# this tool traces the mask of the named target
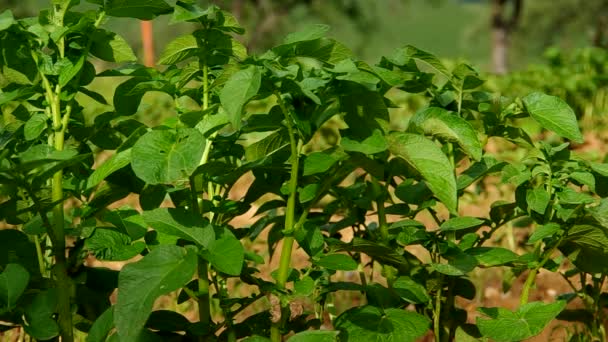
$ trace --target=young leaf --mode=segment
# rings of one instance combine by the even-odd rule
[[[152,210],[143,212],[143,217],[147,224],[159,232],[165,234],[178,237],[190,241],[194,242],[200,247],[208,248],[215,238],[215,233],[213,228],[199,215],[194,214],[190,211],[180,208],[159,208]]]
[[[338,270],[351,271],[357,269],[358,265],[351,257],[345,254],[328,254],[323,256],[318,260],[313,263],[321,267],[332,270]]]
[[[437,145],[422,136],[406,133],[395,132],[390,134],[387,138],[389,145],[389,150],[395,155],[404,159],[418,171],[422,176],[425,182],[434,194],[452,213],[456,213],[457,201],[456,178],[455,180],[454,171],[449,160]]]
[[[260,87],[261,81],[261,71],[255,66],[249,66],[248,68],[238,71],[232,75],[220,93],[220,101],[224,109],[225,109],[232,124],[236,129],[240,129],[242,111],[244,106],[250,99],[256,95]]]
[[[482,151],[482,147],[475,130],[469,122],[456,115],[442,108],[434,107],[430,107],[417,112],[409,121],[408,131],[436,136],[455,142],[472,158],[477,161],[481,160]]]
[[[17,303],[17,301],[26,288],[29,282],[30,276],[26,269],[22,266],[18,264],[11,264],[6,265],[6,266],[0,276],[0,312],[11,311]]]
[[[37,138],[47,127],[47,118],[46,114],[42,113],[37,113],[32,115],[24,125],[24,136],[26,140],[33,140]]]
[[[197,259],[196,252],[190,248],[184,248],[172,245],[160,245],[139,261],[125,265],[119,275],[118,296],[114,311],[114,322],[119,337],[125,341],[136,341],[141,332],[152,309],[155,300],[162,295],[176,290],[182,287],[190,281],[197,267]]]
[[[205,145],[205,139],[198,130],[191,128],[181,128],[176,131],[166,130],[156,130],[148,132],[137,141],[132,149],[132,160],[131,165],[136,175],[147,183],[152,184],[165,184],[174,182],[181,179],[187,179],[195,170],[199,166]]]
[[[429,328],[430,322],[428,318],[417,313],[401,309],[391,308],[382,310],[377,307],[368,305],[366,306],[358,307],[348,310],[343,313],[336,319],[334,324],[336,329],[340,330],[340,338],[345,341],[354,342],[385,341],[389,341],[412,342],[423,336]]]
[[[583,137],[579,129],[575,113],[563,100],[557,97],[536,92],[528,95],[522,99],[526,109],[534,120],[540,123],[542,127],[553,131],[559,135],[578,143],[583,143]]]
[[[547,304],[540,302],[536,302],[528,303],[520,307],[517,311],[513,312],[503,308],[481,308],[478,310],[492,319],[477,318],[477,325],[482,335],[496,341],[501,342],[519,341],[527,339],[537,335],[542,332],[546,325],[558,315],[566,307],[566,301],[555,301],[557,302]]]
[[[120,17],[129,17],[144,20],[149,20],[153,19],[158,15],[170,13],[172,11],[172,7],[162,0],[107,0],[105,6],[106,13],[111,16]]]

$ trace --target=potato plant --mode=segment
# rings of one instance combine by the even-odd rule
[[[464,63],[449,71],[434,55],[407,45],[374,65],[358,60],[344,44],[325,36],[329,28],[320,24],[287,36],[283,43],[260,55],[250,55],[235,36],[244,33],[232,15],[215,7],[202,8],[190,0],[169,5],[162,0],[87,0],[90,11],[78,11],[79,0],[56,0],[37,17],[16,20],[8,10],[0,13],[0,77],[2,114],[0,141],[0,217],[14,229],[0,230],[0,332],[21,327],[32,339],[71,342],[84,335],[87,341],[413,341],[430,334],[438,341],[469,340],[519,341],[540,334],[555,317],[584,322],[585,327],[575,338],[605,341],[603,287],[608,269],[608,164],[583,159],[571,152],[571,142],[583,143],[574,112],[559,98],[536,92],[514,100],[480,90],[484,82],[474,68]],[[126,41],[103,25],[107,16],[148,20],[170,14],[172,23],[197,23],[197,30],[168,43],[155,68],[141,66]],[[472,301],[476,292],[471,272],[500,267],[525,279],[518,308],[481,307],[475,320],[457,303],[457,296]],[[489,176],[514,189],[514,197],[493,202],[488,213],[479,217],[461,215],[464,200],[483,191]],[[152,128],[133,118],[147,92],[161,92],[173,99],[175,116]],[[389,90],[423,95],[429,104],[410,118],[406,131],[393,130]],[[549,303],[529,300],[539,270],[560,272],[574,290]],[[496,231],[517,221],[533,227],[521,253],[492,244]],[[509,141],[525,152],[525,158],[512,163],[484,150],[488,139]],[[565,140],[535,141],[518,123],[528,117]],[[154,302],[168,294],[176,303],[195,302],[196,320],[174,310],[158,309]],[[362,299],[341,313],[332,309],[336,292],[352,292]],[[110,102],[90,84],[95,78],[117,78],[113,97]],[[84,96],[112,108],[92,120],[83,115]],[[90,256],[102,261],[128,261],[120,271],[91,265]],[[247,174],[253,179],[244,195],[235,198],[231,190]],[[336,137],[323,149],[313,149],[320,134],[331,130]],[[278,259],[278,268],[268,275],[259,271],[270,259]],[[256,209],[248,226],[236,225],[234,219]],[[583,298],[585,310],[564,309],[574,298]],[[297,247],[309,257],[303,266],[291,258]],[[111,69],[95,70],[94,59],[114,63]],[[101,163],[94,158],[100,151],[111,151],[111,156]],[[263,243],[267,251],[258,255],[248,246]],[[135,208],[116,204],[129,196]],[[238,286],[249,289],[246,295],[234,291]],[[348,281],[344,273],[356,274],[356,281]],[[420,217],[430,217],[434,224],[423,224]]]

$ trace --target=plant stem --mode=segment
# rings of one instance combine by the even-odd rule
[[[52,210],[53,215],[51,240],[55,263],[53,270],[56,283],[58,302],[57,306],[58,314],[58,323],[62,342],[70,342],[74,341],[71,307],[72,287],[71,280],[67,272],[68,268],[65,253],[66,244],[65,243],[63,179],[63,171],[62,169],[53,174],[51,195],[52,201],[55,205]],[[64,147],[65,134],[71,113],[71,106],[67,104],[65,113],[62,118],[60,94],[62,89],[60,85],[55,85],[54,93],[47,79],[42,77],[45,87],[52,117],[52,127],[53,131],[52,138],[49,140],[57,151],[62,151]],[[63,27],[63,19],[68,8],[69,1],[53,7],[53,21],[56,26]],[[65,39],[63,36],[57,43],[60,58],[65,58]]]
[[[297,190],[299,166],[299,151],[301,148],[301,140],[297,139],[291,116],[288,111],[280,93],[275,93],[282,111],[284,115],[290,141],[291,155],[290,157],[291,169],[289,184],[289,195],[286,208],[285,217],[284,229],[289,235],[284,238],[280,257],[279,266],[277,273],[277,285],[280,289],[284,289],[288,278],[291,262],[291,257],[294,241],[293,235],[295,226],[295,209]],[[281,318],[279,322],[271,324],[271,341],[276,342],[281,341],[281,332],[282,324],[285,319],[287,307],[281,302]]]
[[[441,341],[441,328],[440,324],[441,320],[441,310],[442,292],[442,288],[440,287],[437,292],[435,300],[435,307],[433,313],[433,329],[435,337],[435,341],[437,342]],[[441,278],[441,284],[443,281],[442,276]]]
[[[211,321],[211,313],[209,291],[210,283],[209,285],[208,268],[208,261],[199,256],[198,265],[198,300],[199,322],[205,325],[210,325]],[[205,111],[209,108],[209,87],[208,66],[205,60],[203,59],[201,67],[203,71],[203,79],[202,83],[203,89],[203,99],[202,110]],[[205,144],[205,148],[200,163],[202,165],[208,162],[209,157],[212,146],[212,141],[208,139]],[[195,184],[193,178],[191,181],[191,186],[195,194],[192,202],[197,202],[196,208],[199,213],[198,206],[198,196],[196,196]],[[211,223],[213,220],[213,212],[209,212],[209,219]],[[208,195],[210,200],[214,197],[211,191]],[[199,341],[204,341],[206,337],[200,336]],[[209,188],[212,189],[211,183]]]
[[[534,282],[537,272],[543,267],[560,244],[563,238],[563,235],[549,250],[544,253],[544,257],[537,266],[530,270],[523,287],[520,298],[520,306],[524,305],[528,303],[529,296],[529,292]]]

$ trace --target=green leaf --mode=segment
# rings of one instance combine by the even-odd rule
[[[38,138],[43,131],[47,128],[47,121],[48,117],[43,113],[37,113],[32,115],[24,125],[24,135],[25,139],[29,141]]]
[[[158,208],[153,210],[143,212],[143,217],[147,224],[159,232],[165,234],[178,237],[195,243],[200,247],[208,248],[215,238],[215,233],[212,226],[210,226],[206,220],[200,216],[182,208]]]
[[[327,32],[329,31],[330,27],[326,25],[320,24],[316,24],[314,25],[310,25],[299,31],[288,34],[285,38],[283,44],[290,44],[299,42],[304,41],[315,40],[324,37]]]
[[[144,20],[150,20],[155,18],[156,16],[169,13],[172,11],[172,7],[162,0],[107,0],[105,7],[106,13],[111,16],[120,17],[129,17]]]
[[[158,63],[164,65],[168,65],[175,64],[197,55],[198,51],[198,45],[196,37],[191,34],[187,35],[181,36],[172,41],[167,45],[160,58]]]
[[[477,318],[477,325],[482,335],[498,342],[521,341],[537,335],[543,331],[547,324],[555,318],[566,306],[566,301],[558,301],[548,304],[541,302],[536,302],[528,303],[520,307],[517,311],[513,312],[503,308],[481,308],[478,310],[492,319]]]
[[[559,248],[561,252],[565,254],[573,263],[579,269],[584,272],[591,273],[604,273],[608,272],[608,227],[592,224],[578,224],[568,229],[567,234]]]
[[[427,52],[410,45],[408,45],[396,51],[391,60],[395,64],[401,66],[408,64],[409,59],[413,59],[426,65],[440,73],[449,78],[449,73],[446,67],[433,55]]]
[[[123,62],[136,61],[137,58],[128,44],[121,36],[113,32],[101,29],[96,29],[91,35],[91,42],[90,53],[95,56],[105,61],[119,63]]]
[[[406,133],[395,132],[388,135],[389,150],[395,155],[402,158],[417,170],[422,176],[425,182],[429,188],[440,201],[447,207],[449,211],[455,214],[457,206],[457,198],[456,181],[453,168],[449,160],[437,145],[430,140],[418,135]]]
[[[191,279],[197,267],[197,258],[196,253],[193,249],[180,247],[172,245],[161,245],[151,250],[149,254],[139,261],[125,265],[119,274],[118,296],[114,311],[114,323],[120,339],[126,341],[136,341],[142,330],[150,314],[156,299],[160,296],[176,290],[187,284]]]
[[[408,131],[430,135],[437,136],[456,143],[461,147],[463,151],[473,159],[479,161],[482,155],[482,147],[474,127],[467,121],[453,113],[442,108],[434,107],[430,107],[417,112],[409,121]]]
[[[87,335],[86,342],[105,342],[108,335],[114,326],[113,321],[114,320],[113,313],[114,307],[108,307],[93,323]]]
[[[347,158],[347,155],[343,151],[336,149],[331,149],[320,152],[314,152],[306,156],[303,167],[303,176],[308,176],[313,174],[322,173],[328,171],[334,164]]]
[[[238,239],[227,229],[221,228],[216,231],[216,240],[211,243],[206,251],[203,252],[204,257],[211,263],[211,265],[219,271],[227,274],[236,276],[240,275],[244,260],[244,248]]]
[[[312,184],[308,184],[301,189],[299,190],[298,197],[300,203],[305,203],[315,199],[315,197],[319,188],[319,184],[314,183]]]
[[[579,129],[576,116],[573,110],[561,99],[557,97],[535,92],[527,96],[522,99],[526,109],[532,117],[543,127],[553,131],[559,135],[579,143],[584,141],[583,137]]]
[[[530,209],[540,214],[544,214],[546,209],[549,204],[550,200],[550,196],[546,190],[542,187],[540,188],[528,189],[526,193],[526,201]]]
[[[0,254],[0,268],[4,268],[9,264],[18,264],[24,267],[31,276],[40,275],[39,268],[35,246],[23,232],[13,229],[2,229],[0,232]]]
[[[9,8],[1,13],[0,14],[0,31],[6,30],[7,29],[14,24],[17,23],[14,19],[12,12]]]
[[[3,105],[11,101],[28,98],[36,93],[32,88],[28,87],[21,87],[9,92],[4,92],[0,93],[0,105]]]
[[[7,264],[0,276],[0,313],[7,311],[11,311],[17,303],[17,301],[25,290],[30,280],[30,276],[27,270],[22,266],[18,264],[11,264]]]
[[[274,132],[261,140],[254,143],[250,145],[245,148],[245,159],[250,162],[262,159],[280,150],[289,145],[289,138],[285,131],[286,130],[279,130]]]
[[[332,270],[340,270],[349,271],[356,270],[358,266],[357,262],[348,255],[335,253],[337,254],[329,254],[321,256],[319,260],[313,261],[314,264],[321,267]]]
[[[503,265],[515,261],[519,258],[519,255],[505,248],[495,247],[474,247],[466,250],[466,254],[470,255],[476,258],[480,266],[487,267],[491,267]]]
[[[261,84],[261,71],[255,66],[249,66],[247,69],[240,70],[232,75],[220,92],[220,101],[224,109],[225,109],[232,124],[236,129],[240,129],[242,111],[246,103],[257,94]]]
[[[25,321],[27,322],[24,326],[24,331],[37,340],[49,340],[59,335],[59,327],[53,317],[56,312],[57,306],[57,290],[53,288],[45,291],[38,292],[34,298],[25,308]]]
[[[401,276],[393,282],[392,287],[395,292],[403,299],[408,302],[414,304],[421,304],[428,303],[431,299],[427,292],[426,287],[416,282],[410,278],[405,276]]]
[[[164,92],[171,94],[174,90],[171,85],[165,82],[156,80],[152,81],[144,77],[134,77],[120,84],[115,90],[113,100],[113,104],[118,114],[122,116],[127,116],[137,113],[140,104],[143,96],[150,91],[157,91]]]
[[[156,130],[148,132],[139,139],[132,148],[132,168],[136,175],[147,183],[152,184],[165,184],[188,178],[195,170],[199,166],[203,153],[205,145],[205,139],[198,130],[191,128],[181,128],[176,131],[170,130]]]
[[[539,226],[535,229],[533,233],[530,237],[527,243],[528,244],[535,244],[536,242],[553,235],[561,229],[561,226],[557,223],[547,223],[549,224]]]
[[[314,294],[313,293],[315,288],[315,282],[311,277],[307,276],[306,276],[301,279],[296,281],[294,284],[294,295],[299,296],[305,297],[309,297]]]
[[[131,148],[118,152],[114,154],[94,170],[87,180],[86,189],[94,187],[100,183],[106,178],[113,173],[125,167],[130,164],[131,158]]]
[[[100,260],[109,261],[121,261],[128,260],[140,254],[146,247],[145,243],[141,241],[136,242],[132,244],[132,240],[127,234],[111,228],[97,227],[92,235],[85,240],[84,248],[89,251]]]
[[[467,229],[481,226],[486,222],[478,218],[467,216],[462,216],[460,217],[456,217],[443,222],[440,227],[441,231],[453,231]]]
[[[589,164],[592,170],[602,176],[607,177],[608,177],[608,163],[597,163],[591,162]]]
[[[139,211],[132,209],[129,207],[122,207],[124,208],[105,211],[103,217],[103,221],[111,223],[116,227],[130,236],[132,240],[136,240],[144,236],[148,229],[148,227]]]
[[[340,336],[341,340],[352,342],[392,341],[409,342],[413,342],[427,333],[430,325],[430,320],[424,316],[411,311],[401,309],[391,308],[382,310],[374,306],[366,305],[368,306],[357,307],[346,311],[339,316],[335,321],[335,328],[341,331]]]
[[[303,331],[296,334],[288,338],[287,342],[333,342],[337,341],[337,337],[339,333],[338,331],[316,330],[312,330],[310,331]]]
[[[345,151],[354,152],[359,152],[368,155],[370,155],[385,151],[387,148],[387,142],[383,134],[380,130],[376,129],[372,133],[369,137],[366,138],[361,141],[354,140],[347,136],[342,137],[340,141],[340,145]]]
[[[456,247],[449,247],[442,255],[443,258],[447,259],[448,263],[431,263],[430,268],[440,273],[453,276],[460,276],[465,275],[474,269],[478,264],[477,259],[474,257],[462,251]]]
[[[194,3],[187,1],[180,1],[176,4],[170,23],[177,23],[186,21],[195,22],[203,17],[211,15],[217,15],[217,7],[211,6],[204,10],[200,7]]]
[[[60,86],[63,87],[69,83],[74,77],[76,77],[83,67],[86,59],[83,54],[73,65],[71,62],[65,67],[60,70],[59,78],[58,81]]]

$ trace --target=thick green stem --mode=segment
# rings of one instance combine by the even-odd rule
[[[277,272],[277,285],[280,289],[284,289],[287,281],[291,264],[291,258],[294,241],[293,235],[295,227],[295,208],[297,192],[299,165],[299,151],[301,148],[301,140],[297,139],[295,130],[293,126],[292,119],[280,94],[276,92],[276,97],[284,115],[290,141],[291,155],[290,159],[291,165],[291,170],[289,184],[289,195],[286,208],[284,230],[289,235],[284,238],[280,257],[279,268]],[[271,326],[271,341],[278,342],[282,340],[281,331],[287,312],[287,307],[281,302],[281,319]]]
[[[72,342],[73,338],[71,304],[71,281],[67,273],[68,268],[65,253],[66,248],[65,239],[63,197],[63,170],[59,170],[53,175],[52,182],[52,202],[56,203],[52,210],[53,214],[53,231],[54,241],[52,241],[53,247],[53,252],[55,259],[55,263],[53,271],[55,278],[58,295],[58,322],[63,342]],[[55,134],[54,141],[54,146],[56,150],[61,151],[64,147],[64,137],[65,127],[61,127]],[[53,118],[61,117],[56,111]],[[69,117],[69,112],[64,115]],[[57,121],[54,120],[54,126]],[[57,98],[56,102],[60,102]],[[60,122],[58,126],[62,125]]]
[[[529,273],[523,286],[520,298],[520,306],[524,305],[528,303],[530,289],[534,283],[536,275],[538,272],[548,261],[553,253],[557,248],[560,244],[563,238],[563,235],[549,250],[545,252],[544,256],[537,266],[535,268],[531,269]]]
[[[211,313],[209,291],[208,261],[199,256],[198,265],[198,296],[197,294],[198,303],[199,319],[202,324],[209,325],[211,322]],[[208,66],[205,60],[203,61],[201,67],[203,71],[203,99],[202,110],[205,111],[209,108],[209,87]],[[203,155],[199,164],[202,165],[208,162],[209,157],[212,146],[212,141],[207,139]],[[198,198],[196,195],[195,184],[193,178],[191,181],[191,187],[195,193],[193,200],[193,202],[198,202]],[[213,222],[213,213],[209,212],[209,220]],[[208,193],[210,199],[213,199],[213,192]],[[204,337],[202,337],[198,340],[205,341]],[[212,185],[209,183],[209,189],[212,189]],[[196,206],[198,212],[198,203]]]

